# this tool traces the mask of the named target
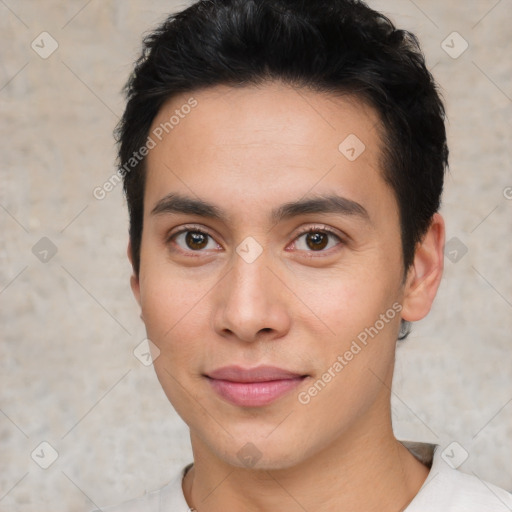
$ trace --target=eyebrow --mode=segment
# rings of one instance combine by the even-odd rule
[[[301,198],[301,200],[284,203],[270,212],[270,221],[275,223],[302,215],[313,214],[332,213],[340,215],[357,217],[371,225],[371,220],[367,210],[360,204],[350,199],[334,194]],[[196,215],[221,221],[227,223],[228,215],[215,205],[206,201],[176,193],[171,193],[160,199],[152,210],[150,215],[159,215],[177,213]]]

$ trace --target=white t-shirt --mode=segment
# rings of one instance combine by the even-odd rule
[[[512,494],[481,479],[476,476],[467,474],[455,469],[443,459],[439,445],[406,441],[401,441],[412,454],[431,469],[428,476],[418,493],[403,512],[512,512]],[[185,474],[192,465],[192,462],[179,471],[168,484],[158,490],[148,493],[143,496],[113,507],[103,508],[103,512],[190,512],[182,488],[182,481]]]

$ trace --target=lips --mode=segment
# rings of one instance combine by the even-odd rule
[[[277,380],[293,379],[306,375],[298,373],[272,366],[262,366],[254,368],[244,368],[237,366],[227,366],[208,373],[207,376],[214,379],[236,382],[263,382]]]
[[[234,405],[240,406],[253,407],[266,405],[276,400],[296,387],[308,376],[300,373],[272,366],[262,366],[254,368],[245,368],[238,366],[229,366],[214,370],[205,375],[213,389],[217,394]]]

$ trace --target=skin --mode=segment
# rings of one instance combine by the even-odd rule
[[[428,314],[443,271],[444,220],[435,213],[428,232],[416,250],[414,264],[404,273],[397,202],[380,169],[381,140],[377,112],[355,98],[326,95],[273,82],[257,87],[232,88],[221,86],[193,92],[198,105],[148,153],[140,272],[131,277],[132,290],[140,306],[148,337],[161,350],[153,365],[169,400],[190,429],[195,466],[184,477],[183,490],[187,502],[199,512],[234,510],[261,511],[400,511],[414,498],[429,472],[395,437],[391,427],[390,395],[400,318],[414,322]],[[239,407],[220,398],[203,374],[231,363],[246,367],[272,365],[309,375],[297,389],[263,407]],[[285,203],[332,192],[361,204],[368,212],[368,219],[353,214],[307,213],[273,223],[268,212]],[[378,320],[396,302],[403,308],[306,406],[298,401],[298,392],[308,390],[349,347],[358,334]],[[213,203],[227,215],[223,221],[186,213],[151,213],[157,203],[172,192]],[[367,148],[355,161],[349,161],[337,148],[349,134],[356,134]],[[311,248],[301,228],[332,229],[340,238],[330,235],[326,248]],[[253,237],[264,251],[253,263],[247,263],[235,250],[246,237]],[[166,121],[192,94],[174,97],[162,107],[151,129]],[[200,229],[211,235],[199,249],[186,243],[185,235],[171,236],[187,225],[188,230]],[[250,441],[261,456],[253,467],[246,466],[236,454]]]

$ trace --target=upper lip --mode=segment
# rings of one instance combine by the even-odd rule
[[[288,370],[273,366],[260,366],[253,368],[245,368],[238,366],[226,366],[207,373],[206,376],[215,379],[236,382],[262,382],[276,380],[292,379],[305,376],[305,375]]]

